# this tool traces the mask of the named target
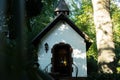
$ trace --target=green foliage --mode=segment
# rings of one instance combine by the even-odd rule
[[[29,30],[28,32],[28,36],[29,40],[32,40],[42,29],[43,31],[43,27],[44,29],[48,24],[49,23],[50,23],[52,19],[53,21],[54,13],[54,8],[57,1],[58,0],[42,0],[43,7],[40,15],[37,16],[30,19],[30,26],[32,30],[31,33]]]
[[[93,19],[93,13],[92,4],[90,0],[82,0],[82,4],[80,9],[76,8],[77,9],[79,9],[75,11],[78,11],[75,13],[78,13],[73,15],[76,17],[73,17],[73,20],[78,27],[79,27],[81,31],[85,32],[93,41],[93,43],[89,49],[87,53],[88,69],[88,73],[90,76],[88,78],[92,77],[90,78],[93,80],[102,80],[102,78],[108,80],[110,80],[106,78],[111,75],[104,75],[106,76],[100,75],[98,74],[94,76],[94,74],[98,73],[97,72],[96,70],[97,64],[97,54],[96,39],[95,34],[96,36],[95,29]],[[120,35],[119,37],[120,33],[120,8],[119,8],[114,4],[112,2],[110,11],[113,23],[113,31],[114,35],[115,49],[116,54],[117,58],[116,59],[117,65],[116,69],[117,67],[117,73],[120,73]],[[101,79],[97,79],[97,77],[99,78]],[[92,66],[93,68],[90,67]],[[93,78],[96,77],[95,79]],[[89,80],[91,79],[87,79]]]
[[[116,56],[117,66],[116,64],[117,68],[117,73],[120,73],[120,8],[117,7],[117,5],[113,4],[111,6],[111,15],[113,23],[114,37],[115,48]]]
[[[91,38],[95,41],[95,30],[93,18],[93,12],[92,8],[91,1],[83,1],[81,7],[81,9],[77,11],[79,11],[79,14],[75,15],[75,20],[74,18],[75,23],[80,29],[80,30],[84,32]]]

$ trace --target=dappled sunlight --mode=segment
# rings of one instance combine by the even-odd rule
[[[67,27],[69,26],[67,26],[64,24],[66,23],[62,24],[58,30],[63,31],[70,28]]]
[[[106,64],[102,65],[101,68],[105,71],[103,72],[107,73],[110,72],[108,73],[113,73],[113,71],[109,68],[110,67]]]
[[[73,56],[74,58],[78,58],[85,59],[86,56],[84,52],[83,54],[80,50],[77,49],[74,49],[73,52]]]
[[[64,39],[60,41],[62,41],[62,42],[66,43],[66,41]]]
[[[87,69],[86,65],[82,65],[82,69],[83,69],[87,71]]]
[[[56,33],[55,33],[56,36],[60,34]]]
[[[96,39],[97,43],[98,55],[98,70],[103,73],[113,73],[115,70],[115,65],[112,63],[115,62],[116,55],[115,53],[115,49],[113,39],[113,26],[114,26],[111,19],[111,15],[110,8],[111,10],[110,0],[92,0],[94,13],[94,21],[96,29]]]
[[[111,49],[109,49],[105,48],[107,49],[103,49],[99,52],[102,54],[99,54],[98,62],[101,61],[99,62],[104,62],[109,63],[114,61],[115,54],[113,54],[113,50]],[[103,55],[104,55],[104,56],[103,57]]]

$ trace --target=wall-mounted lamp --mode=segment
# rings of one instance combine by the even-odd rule
[[[48,43],[46,43],[44,44],[46,53],[48,52],[49,48],[49,47]]]

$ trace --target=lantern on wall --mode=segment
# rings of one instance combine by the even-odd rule
[[[44,47],[45,45],[45,49],[46,53],[48,52],[49,48],[49,47],[48,43],[45,43]]]

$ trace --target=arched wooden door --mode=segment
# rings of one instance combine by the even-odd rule
[[[72,49],[70,45],[68,44],[62,43],[58,43],[60,44],[55,44],[52,49],[52,60],[51,58],[52,65],[51,72],[59,76],[64,77],[71,77],[72,75],[72,59],[71,55],[72,53]]]

